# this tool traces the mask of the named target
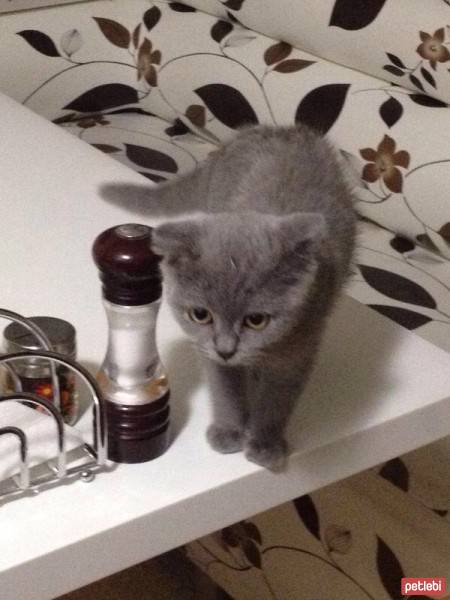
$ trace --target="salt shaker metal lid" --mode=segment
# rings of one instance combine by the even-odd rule
[[[52,350],[75,359],[76,351],[76,331],[72,324],[62,319],[46,316],[37,316],[30,318],[46,335],[52,346]],[[34,334],[18,323],[11,323],[4,329],[5,352],[12,353],[28,350],[36,350],[43,349]],[[15,368],[19,374],[26,377],[44,377],[49,375],[49,364],[48,360],[37,358],[27,358],[25,361],[16,361]]]

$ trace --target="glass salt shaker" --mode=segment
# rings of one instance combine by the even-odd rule
[[[19,378],[22,387],[22,391],[34,393],[47,400],[53,401],[53,387],[49,360],[35,357],[11,362],[11,367]],[[76,359],[76,335],[75,328],[68,322],[62,319],[45,316],[37,316],[29,318],[44,332],[51,344],[53,351],[72,359]],[[63,365],[57,365],[56,369],[60,390],[61,411],[64,421],[69,424],[76,423],[79,411],[79,402],[74,373]],[[4,349],[6,353],[13,353],[23,351],[38,351],[43,349],[34,334],[19,323],[11,323],[4,329]],[[15,389],[11,377],[7,374],[6,385],[10,390]]]

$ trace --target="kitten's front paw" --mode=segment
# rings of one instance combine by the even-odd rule
[[[225,428],[212,424],[207,431],[207,439],[212,448],[221,453],[234,453],[242,450],[243,446],[243,432],[232,428]]]
[[[259,441],[254,439],[247,440],[245,447],[245,455],[248,460],[266,468],[272,471],[280,471],[284,469],[286,465],[288,452],[287,445],[284,440],[279,440],[275,442],[268,443]]]

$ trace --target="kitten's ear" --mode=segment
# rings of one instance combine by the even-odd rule
[[[201,234],[201,228],[200,223],[194,220],[184,220],[164,224],[153,229],[151,246],[153,251],[157,254],[165,258],[169,264],[175,264],[179,259],[186,258],[193,260],[199,257],[198,241]]]
[[[304,213],[298,212],[279,218],[279,225],[286,248],[291,252],[310,253],[325,238],[328,232],[328,226],[322,214],[318,213]]]

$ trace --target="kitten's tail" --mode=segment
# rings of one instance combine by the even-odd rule
[[[136,214],[144,216],[174,216],[197,211],[206,211],[208,206],[203,206],[206,202],[207,195],[202,188],[205,184],[200,174],[202,165],[196,170],[178,177],[173,181],[156,186],[131,183],[106,183],[100,186],[100,195],[108,202],[127,209]]]

